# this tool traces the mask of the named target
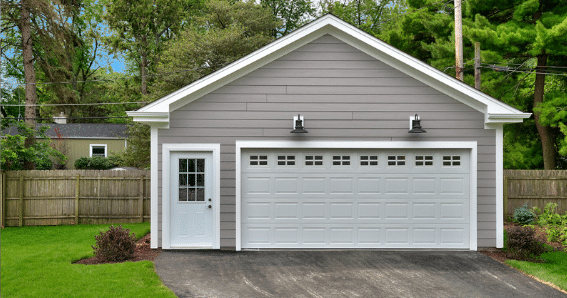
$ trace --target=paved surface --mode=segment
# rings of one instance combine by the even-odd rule
[[[156,270],[164,283],[180,297],[421,297],[567,297],[567,295],[528,277],[477,252],[459,251],[432,252],[426,251],[248,251],[238,252],[216,251],[163,251],[155,261]]]

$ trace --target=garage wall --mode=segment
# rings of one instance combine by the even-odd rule
[[[496,247],[495,228],[496,217],[495,206],[495,130],[484,130],[484,114],[477,111],[400,72],[331,36],[326,35],[173,112],[170,121],[170,130],[159,130],[159,153],[163,143],[221,143],[221,248],[235,248],[235,176],[235,140],[327,140],[390,141],[478,141],[478,247]],[[299,113],[305,117],[305,125],[309,133],[301,136],[291,134],[293,116]],[[420,115],[426,134],[408,134],[409,117],[416,113]],[[161,221],[158,228],[160,235],[159,244],[161,248]],[[161,181],[161,154],[159,164],[159,176]],[[159,218],[162,214],[160,201]],[[161,182],[159,192],[161,197]]]

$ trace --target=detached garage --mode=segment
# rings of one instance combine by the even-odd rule
[[[503,247],[502,166],[503,124],[519,122],[531,115],[517,110],[447,75],[332,16],[327,15],[208,76],[129,114],[135,120],[152,126],[152,185],[151,248],[178,249],[230,249],[399,248],[458,249],[475,250],[479,247]]]

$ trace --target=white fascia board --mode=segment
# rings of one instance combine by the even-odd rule
[[[487,113],[485,122],[488,123],[513,123],[522,122],[523,120],[524,119],[528,118],[533,114],[529,113],[524,113],[512,114],[508,113],[508,114],[504,113],[500,114]]]
[[[162,128],[168,128],[169,124],[169,112],[142,112],[138,110],[136,111],[128,111],[126,112],[128,116],[133,117],[133,121],[142,123],[147,124],[153,126],[158,126]]]

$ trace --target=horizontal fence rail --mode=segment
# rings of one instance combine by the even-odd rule
[[[18,226],[93,224],[149,222],[150,218],[150,171],[133,171],[57,170],[55,171],[10,171],[1,173],[1,202],[0,209],[1,223],[3,227]]]
[[[527,203],[529,208],[536,207],[543,211],[544,207],[549,203],[556,203],[558,214],[565,214],[567,211],[567,170],[504,170],[504,213],[505,219],[513,216],[514,210]]]

